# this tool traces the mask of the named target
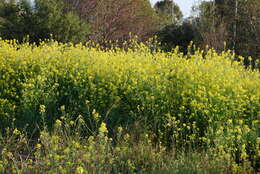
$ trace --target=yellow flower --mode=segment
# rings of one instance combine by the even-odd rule
[[[115,150],[116,152],[120,152],[121,148],[120,150],[120,147],[116,147]]]
[[[94,137],[93,136],[89,136],[88,140],[89,142],[93,142],[94,141]]]
[[[236,126],[236,129],[237,133],[241,134],[242,132],[240,127],[238,126]]]
[[[61,111],[65,111],[65,106],[63,104],[60,108]]]
[[[70,121],[69,123],[72,127],[73,125],[74,127],[75,123],[74,121]]]
[[[106,127],[106,123],[102,122],[100,126],[99,131],[101,133],[107,133],[108,131]]]
[[[63,152],[66,154],[70,153],[70,149],[68,148],[66,148],[66,150],[65,148]]]
[[[18,129],[14,129],[13,134],[16,135],[20,135],[21,133]]]
[[[118,127],[118,131],[120,134],[123,130],[123,129],[120,125],[120,127]]]
[[[41,149],[41,144],[36,144],[36,149]]]
[[[75,174],[83,174],[84,172],[84,171],[83,167],[80,166],[76,168]]]
[[[92,111],[92,113],[94,120],[98,121],[99,120],[101,116],[100,117],[99,113],[97,113],[95,109]]]
[[[40,105],[40,110],[39,108],[40,112],[41,113],[43,113],[41,114],[45,113],[46,109],[45,105]]]
[[[256,140],[257,143],[260,144],[260,137],[257,137]]]
[[[232,124],[232,120],[230,119],[228,120],[227,121],[228,124]]]
[[[79,115],[78,118],[79,123],[81,124],[85,123],[85,122],[82,115]]]
[[[62,123],[59,119],[58,120],[57,119],[55,123],[57,126],[61,126],[62,124]]]

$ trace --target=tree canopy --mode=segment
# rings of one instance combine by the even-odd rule
[[[154,8],[156,12],[160,18],[161,23],[163,26],[168,25],[180,23],[181,19],[182,19],[183,15],[179,7],[176,3],[171,0],[162,0],[155,3]]]
[[[41,40],[47,39],[52,37],[54,39],[61,42],[79,42],[84,41],[89,30],[88,24],[80,20],[80,18],[72,12],[65,10],[64,4],[62,0],[35,0],[34,5],[30,4],[30,1],[26,0],[15,1],[13,0],[0,0],[0,37],[7,39],[18,39],[16,40],[21,41],[29,35],[29,41],[38,43]]]
[[[69,9],[73,9],[82,19],[88,22],[91,26],[91,33],[88,38],[96,42],[113,41],[121,41],[125,40],[129,38],[129,33],[139,36],[139,40],[144,40],[152,36],[156,32],[158,27],[159,21],[155,13],[150,4],[149,0],[108,0],[81,0],[83,1],[75,0],[65,0],[66,4]]]

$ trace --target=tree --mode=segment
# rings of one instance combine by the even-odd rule
[[[242,0],[237,0],[237,6],[235,10],[233,6],[233,14],[236,13],[233,18],[233,23],[230,24],[230,35],[234,34],[233,35],[233,45],[232,45],[234,50],[238,55],[242,55],[246,57],[251,56],[255,59],[258,58],[259,61],[260,59],[260,6],[260,1],[258,0],[246,0],[248,1]],[[225,21],[229,22],[228,21],[227,18]],[[250,62],[246,62],[247,65]],[[233,24],[233,29],[232,27]]]
[[[125,40],[129,39],[129,33],[132,33],[132,35],[137,35],[140,41],[145,41],[148,37],[152,36],[155,31],[157,31],[158,25],[157,17],[148,0],[97,0],[65,0],[68,8],[72,9],[78,13],[80,17],[90,23],[92,32],[88,37],[92,40],[103,44],[107,41],[117,41],[122,42]]]
[[[158,39],[162,44],[162,49],[166,51],[170,51],[177,46],[179,46],[180,51],[186,54],[187,53],[187,49],[189,45],[191,42],[192,41],[196,40],[198,36],[197,33],[196,28],[191,24],[187,22],[185,22],[181,25],[173,25],[175,24],[168,25],[161,30],[157,33]]]
[[[76,43],[78,42],[85,41],[87,33],[89,32],[88,25],[79,19],[79,17],[72,12],[65,10],[64,4],[62,0],[35,0],[34,7],[29,1],[25,0],[16,1],[14,0],[1,0],[0,7],[0,19],[2,19],[0,25],[0,36],[6,39],[16,39],[21,42],[22,42],[25,37],[29,36],[29,41],[38,43],[41,40],[47,39],[52,37],[56,40],[62,42],[72,42]]]
[[[225,49],[225,44],[224,44],[228,39],[227,25],[223,22],[222,15],[224,15],[222,10],[217,11],[219,10],[215,7],[217,7],[215,3],[211,1],[203,1],[196,7],[197,6],[193,7],[195,14],[197,14],[197,18],[195,20],[195,28],[196,26],[198,32],[201,37],[201,40],[196,40],[198,41],[194,44],[204,47],[208,46],[216,49],[216,51],[220,52]],[[220,0],[218,5],[222,5],[222,1]]]
[[[38,20],[42,27],[41,30],[45,30],[40,33],[46,33],[44,37],[45,38],[49,36],[49,38],[51,33],[53,35],[52,36],[55,40],[63,42],[73,42],[75,43],[82,42],[86,41],[86,37],[89,32],[89,27],[87,23],[82,21],[77,14],[73,13],[73,11],[66,10],[65,3],[61,0],[36,0],[35,3],[35,7],[36,11],[35,15],[37,16]]]
[[[14,0],[7,1],[3,0],[1,0],[0,3],[0,36],[1,36],[6,39],[11,39],[15,38],[19,40],[22,40],[25,35],[30,33],[30,28],[25,26],[28,25],[30,21],[27,19],[31,17],[31,9],[30,4],[26,1],[21,1],[18,3]]]
[[[187,48],[191,41],[197,38],[195,29],[191,23],[187,22],[182,22],[182,18],[183,16],[181,11],[178,5],[171,0],[161,0],[163,1],[158,1],[154,6],[154,8],[161,21],[161,29],[156,34],[158,37],[158,39],[161,43],[161,48],[166,51],[170,51],[177,46],[179,46],[181,52],[187,53]]]
[[[182,20],[183,15],[178,5],[171,0],[160,0],[162,1],[158,1],[154,6],[154,8],[156,12],[160,18],[161,24],[163,26],[180,23],[181,18]]]
[[[224,41],[227,43],[225,48],[231,49],[236,55],[240,55],[245,57],[245,65],[253,65],[256,69],[257,65],[260,69],[259,63],[258,66],[256,62],[260,60],[260,7],[260,0],[216,0],[213,2],[208,2],[204,1],[197,7],[197,11],[199,11],[198,22],[197,26],[202,36],[203,40],[203,45],[208,45],[215,48],[219,52],[224,49]],[[253,61],[248,61],[251,60],[246,58],[250,56],[253,56]]]

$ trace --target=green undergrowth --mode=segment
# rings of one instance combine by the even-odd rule
[[[113,137],[109,137],[107,128],[105,123],[100,124],[97,132],[90,136],[81,136],[81,132],[88,128],[81,116],[75,121],[67,120],[64,118],[57,120],[54,126],[54,130],[50,132],[47,128],[42,130],[38,139],[32,139],[25,134],[16,129],[8,129],[5,137],[0,136],[0,173],[3,174],[61,174],[88,174],[86,173],[113,174],[141,173],[148,174],[155,173],[170,174],[191,174],[195,173],[208,174],[230,173],[243,174],[256,173],[256,169],[251,166],[251,162],[246,157],[247,155],[245,149],[241,148],[242,152],[241,161],[237,162],[235,157],[232,152],[224,150],[220,144],[208,149],[196,149],[192,148],[184,149],[180,147],[173,147],[170,149],[165,148],[161,143],[154,144],[152,138],[149,134],[145,133],[136,134],[135,130],[142,128],[138,126],[124,129],[119,126],[115,131]],[[223,141],[222,138],[215,138],[219,141]]]

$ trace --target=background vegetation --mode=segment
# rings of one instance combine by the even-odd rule
[[[226,48],[231,49],[235,53],[246,58],[244,63],[248,66],[251,58],[247,57],[253,57],[253,65],[255,68],[259,68],[259,56],[260,50],[259,46],[260,40],[259,41],[260,25],[259,21],[260,17],[260,1],[256,0],[224,0],[216,0],[213,2],[203,2],[198,6],[194,8],[197,15],[197,22],[196,26],[198,27],[202,37],[202,41],[203,45],[208,45],[214,48],[220,52]],[[222,43],[226,42],[226,44]]]

